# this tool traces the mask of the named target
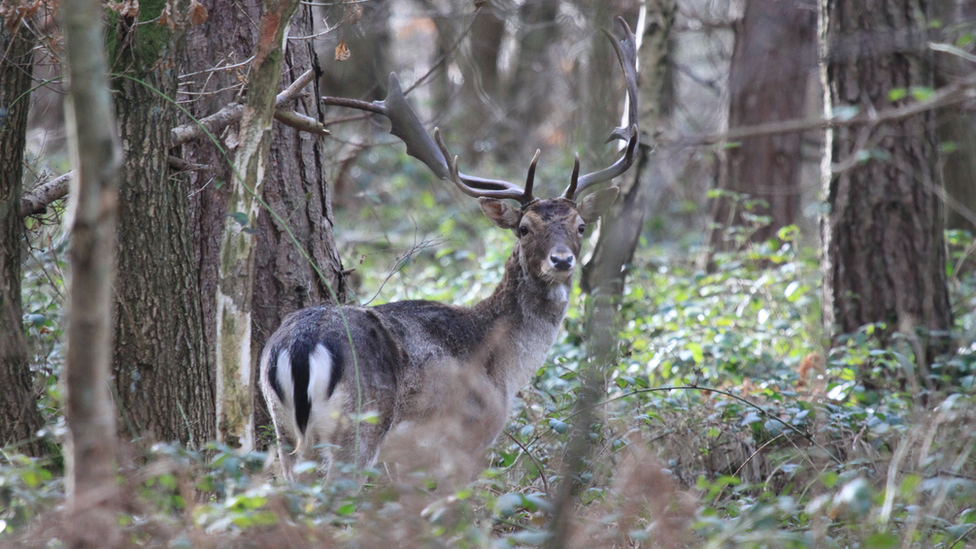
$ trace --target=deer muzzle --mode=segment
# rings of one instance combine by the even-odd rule
[[[549,258],[550,267],[555,271],[564,272],[570,272],[575,267],[576,257],[568,247],[564,246],[557,246],[550,251]]]

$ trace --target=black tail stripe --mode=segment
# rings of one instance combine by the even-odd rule
[[[330,348],[332,351],[332,365],[328,387],[327,397],[331,397],[333,394],[337,385],[343,374],[344,366],[343,362],[344,356],[341,345],[331,344]]]
[[[276,394],[280,402],[284,402],[284,397],[282,389],[278,379],[278,369],[277,367],[278,353],[274,352],[269,352],[268,361],[269,365],[267,371],[267,380],[275,394]]]
[[[315,343],[314,339],[300,336],[294,342],[290,351],[291,363],[291,369],[294,392],[295,419],[300,432],[304,435],[306,431],[311,409],[311,402],[308,395],[308,391],[310,379],[310,354]]]

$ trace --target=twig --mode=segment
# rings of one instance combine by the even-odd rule
[[[535,464],[539,471],[540,475],[539,475],[543,483],[547,498],[547,500],[550,496],[550,491],[548,482],[542,465],[526,447],[510,433],[504,430],[505,435],[518,445],[522,452],[529,457],[531,461]]]
[[[744,139],[786,133],[793,133],[837,127],[871,124],[876,125],[905,119],[927,111],[952,105],[976,98],[976,76],[972,76],[934,91],[927,99],[902,106],[875,112],[862,113],[854,116],[836,116],[829,118],[821,118],[790,120],[736,128],[720,133],[701,135],[679,140],[674,144],[680,146],[693,146],[710,145],[725,142],[732,142]]]
[[[47,205],[66,195],[73,172],[69,172],[39,186],[30,192],[23,195],[21,199],[21,215],[25,216],[45,213]]]
[[[212,135],[241,119],[244,108],[242,104],[232,103],[227,105],[219,111],[194,123],[185,124],[171,129],[169,147],[177,147],[195,139],[204,138],[209,131]],[[314,71],[309,70],[304,73],[276,97],[275,119],[293,128],[318,135],[328,135],[328,131],[320,122],[285,107],[288,102],[297,98],[305,87],[314,80]],[[21,216],[35,215],[46,211],[46,206],[67,195],[72,171],[35,188],[21,197]],[[196,165],[186,164],[194,167],[189,169],[182,164],[174,164],[171,156],[170,165],[182,170],[191,169],[200,169]]]

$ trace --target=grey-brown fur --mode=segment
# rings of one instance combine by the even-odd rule
[[[578,204],[568,199],[537,200],[520,209],[501,200],[480,198],[481,208],[497,226],[513,230],[519,238],[506,264],[503,279],[491,296],[469,308],[426,301],[403,301],[373,307],[321,306],[304,309],[288,317],[268,341],[261,360],[261,385],[275,424],[284,476],[293,480],[294,447],[302,458],[355,463],[358,469],[372,464],[388,433],[412,432],[396,448],[430,439],[434,445],[449,444],[474,458],[490,446],[506,423],[512,397],[541,366],[566,313],[582,239],[581,226],[596,219],[614,200],[618,190],[611,188],[591,194]],[[298,445],[295,396],[286,404],[279,394],[287,396],[289,382],[300,397],[302,377],[286,376],[278,355],[287,348],[310,352],[321,343],[333,358],[331,383],[317,383],[319,391],[312,395],[306,438]],[[361,413],[374,413],[375,422],[353,420]],[[300,357],[289,356],[289,369],[301,362]]]

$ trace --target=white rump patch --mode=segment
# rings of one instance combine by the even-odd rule
[[[290,354],[288,349],[284,349],[277,357],[276,384],[281,389],[283,401],[282,403],[287,411],[294,410],[294,384],[292,376],[292,369],[290,359]]]
[[[318,343],[309,356],[309,382],[307,396],[312,405],[313,412],[317,408],[316,403],[321,407],[328,398],[328,388],[331,380],[332,370],[332,358],[331,354],[323,344]]]

